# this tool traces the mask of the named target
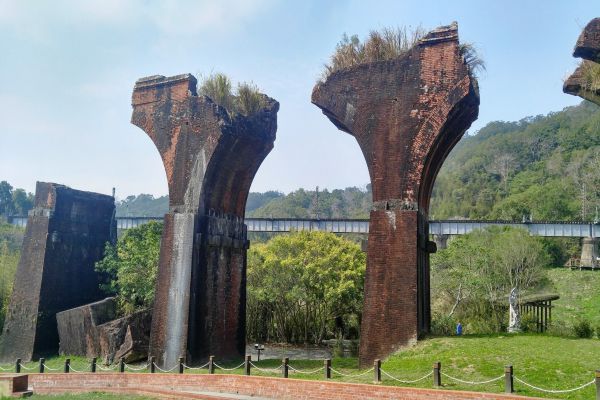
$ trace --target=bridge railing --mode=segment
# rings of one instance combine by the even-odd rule
[[[479,229],[483,229],[490,226],[508,226],[526,229],[533,235],[549,237],[589,237],[596,238],[600,237],[600,224],[593,222],[546,221],[526,222],[502,221],[455,220],[431,220],[429,224],[429,233],[433,235],[463,235]],[[245,222],[249,232],[282,233],[293,231],[323,231],[337,233],[369,234],[369,219],[306,219],[284,218],[246,218]],[[162,217],[152,216],[148,217],[117,217],[117,229],[123,230],[137,227],[151,221],[163,221]],[[21,216],[8,217],[8,222],[18,226],[25,227],[27,223],[27,217]]]

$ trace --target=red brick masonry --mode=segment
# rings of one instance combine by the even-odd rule
[[[429,284],[429,253],[435,252],[435,245],[428,240],[428,208],[434,181],[443,161],[478,114],[479,99],[477,84],[462,56],[457,25],[453,24],[430,32],[405,54],[392,60],[367,63],[334,72],[313,88],[312,100],[338,128],[354,136],[361,148],[369,170],[373,193],[373,205],[371,209],[359,358],[361,366],[371,365],[374,359],[384,358],[401,347],[416,341],[419,334],[428,332],[430,327]]]
[[[226,393],[277,399],[321,399],[326,400],[345,399],[409,399],[413,400],[426,399],[529,399],[522,396],[472,392],[409,388],[362,384],[317,381],[235,375],[191,375],[157,374],[80,373],[76,374],[29,374],[30,386],[36,394],[75,392],[90,392],[94,391],[124,393],[143,393],[160,397],[184,399],[194,399],[227,398],[221,396],[210,396],[210,392]]]

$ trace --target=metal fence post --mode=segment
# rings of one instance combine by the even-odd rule
[[[508,365],[504,367],[505,377],[505,393],[514,393],[513,367],[512,365]]]
[[[95,357],[93,358],[92,359],[91,368],[91,372],[94,373],[96,372],[97,364],[97,358]]]
[[[155,356],[151,356],[150,359],[150,373],[155,373]]]
[[[45,361],[45,359],[44,358],[40,358],[39,361],[39,373],[44,373]]]
[[[208,366],[209,374],[214,374],[215,369],[214,362],[214,356],[210,356],[209,358],[209,362]]]
[[[120,373],[124,373],[125,370],[125,366],[124,357],[121,357],[119,361],[119,371]]]
[[[21,371],[21,359],[19,358],[17,358],[15,364],[15,373],[20,373]]]
[[[438,361],[433,364],[433,382],[434,386],[439,387],[442,385],[441,376],[441,362]]]
[[[184,357],[179,357],[178,364],[179,362],[179,374],[183,374],[184,372]]]
[[[246,355],[245,358],[244,368],[245,370],[245,375],[247,375],[247,376],[251,375],[251,355]]]
[[[64,369],[64,373],[69,373],[70,371],[70,359],[68,358],[66,359],[65,360]]]
[[[289,372],[289,358],[287,357],[283,359],[283,378],[288,378]]]
[[[331,379],[331,359],[327,359],[324,361],[325,375],[325,379]]]

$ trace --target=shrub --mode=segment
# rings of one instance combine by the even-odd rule
[[[443,315],[435,314],[437,315],[433,315],[431,323],[431,333],[435,335],[446,336],[450,335],[455,334],[456,322],[451,316]]]
[[[599,340],[600,338],[600,325],[597,325],[595,328],[596,335]]]
[[[589,338],[593,337],[593,332],[594,334],[592,327],[590,323],[587,319],[581,319],[574,324],[573,328],[575,335],[579,338]]]
[[[127,230],[114,246],[107,242],[103,259],[97,262],[95,268],[103,277],[104,282],[100,288],[110,295],[116,295],[119,315],[127,315],[151,307],[154,300],[154,292],[157,274],[160,249],[160,243],[163,224],[156,222],[150,222],[138,227]]]
[[[229,114],[240,114],[245,116],[249,116],[255,114],[266,106],[266,98],[253,83],[242,83],[238,84],[236,92],[233,94],[231,81],[227,76],[221,73],[215,73],[205,78],[198,89],[199,94],[207,96],[217,104],[225,109]]]
[[[533,315],[529,314],[523,314],[521,320],[521,328],[522,332],[537,332],[537,320]]]
[[[568,337],[572,337],[574,332],[572,328],[567,325],[560,323],[551,323],[548,328],[548,329],[546,333],[553,336]]]

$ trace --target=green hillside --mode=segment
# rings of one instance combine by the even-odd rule
[[[543,116],[529,117],[516,122],[492,122],[480,130],[476,135],[464,138],[453,151],[442,168],[434,187],[430,215],[436,219],[461,218],[472,218],[519,220],[524,216],[530,216],[537,220],[592,220],[595,216],[596,209],[600,204],[600,108],[587,101],[579,105]]]
[[[590,102],[583,102],[579,105],[543,116],[528,117],[516,122],[495,121],[488,124],[474,135],[463,138],[449,156],[440,172],[433,190],[430,214],[433,219],[461,218],[521,220],[525,215],[536,220],[593,220],[596,215],[596,208],[600,206],[600,108]],[[247,204],[247,217],[342,218],[368,218],[371,200],[370,184],[364,189],[353,187],[331,190],[311,190],[299,189],[286,195],[279,192],[250,193]],[[142,194],[128,197],[117,204],[117,216],[162,216],[168,209],[168,198]]]

